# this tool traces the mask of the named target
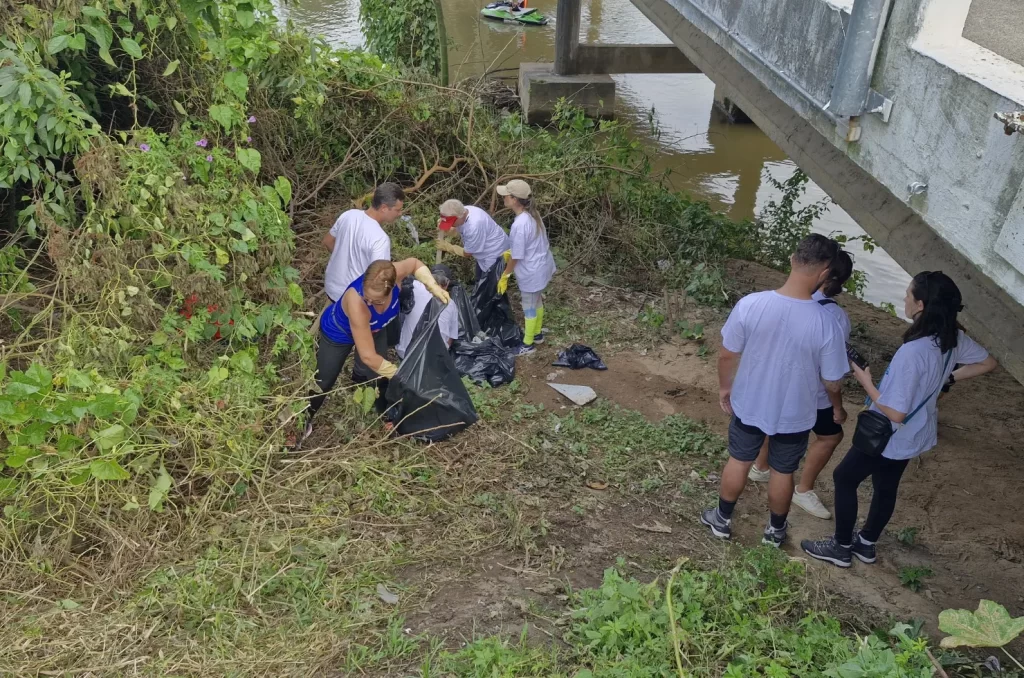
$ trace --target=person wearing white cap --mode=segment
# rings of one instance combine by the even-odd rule
[[[550,282],[556,270],[545,227],[533,203],[531,188],[527,182],[516,179],[497,187],[497,193],[504,197],[504,205],[515,213],[516,217],[510,230],[511,257],[498,284],[498,294],[505,294],[509,278],[514,271],[520,291],[525,319],[525,332],[522,346],[517,355],[529,355],[536,351],[534,344],[543,342],[543,292]]]
[[[476,262],[476,276],[479,280],[495,263],[502,253],[509,249],[509,239],[507,234],[490,216],[485,210],[475,206],[465,206],[457,199],[449,199],[440,205],[440,218],[438,225],[442,235],[438,248],[460,256],[471,256]],[[444,241],[444,234],[453,230],[460,235],[463,243],[462,249]]]

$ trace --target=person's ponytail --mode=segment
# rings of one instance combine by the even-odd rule
[[[531,217],[534,221],[537,234],[546,236],[546,229],[538,211],[531,198],[521,199],[523,198],[515,198],[522,205],[524,209]]]

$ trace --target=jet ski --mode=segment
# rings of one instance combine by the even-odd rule
[[[482,16],[489,19],[514,23],[519,23],[529,25],[546,25],[549,20],[534,8],[524,7],[518,10],[512,10],[510,2],[498,2],[489,3],[481,11]]]

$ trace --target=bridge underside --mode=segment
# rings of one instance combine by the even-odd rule
[[[942,238],[906,203],[892,193],[836,146],[834,137],[827,137],[784,101],[725,49],[688,21],[667,0],[633,0],[634,4],[682,51],[687,58],[716,84],[716,88],[737,105],[904,268],[912,274],[924,270],[942,270],[956,280],[963,294],[965,307],[962,317],[971,334],[985,345],[1018,380],[1024,382],[1024,309],[1011,296],[984,274],[952,245]]]

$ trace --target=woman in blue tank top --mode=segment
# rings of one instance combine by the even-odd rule
[[[449,296],[436,282],[429,269],[415,257],[396,262],[381,260],[372,262],[364,274],[355,280],[345,291],[339,300],[331,304],[323,313],[320,320],[320,337],[316,352],[317,366],[316,380],[319,391],[311,394],[304,440],[312,431],[312,418],[323,404],[334,385],[346,359],[354,347],[363,363],[381,377],[390,379],[397,370],[396,366],[377,354],[372,336],[397,318],[400,308],[398,282],[411,274],[445,305],[449,302]]]

